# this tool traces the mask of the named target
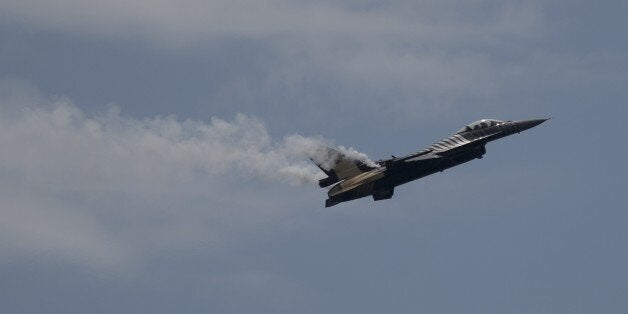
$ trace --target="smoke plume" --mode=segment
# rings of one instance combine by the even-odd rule
[[[288,135],[279,140],[274,140],[269,134],[263,122],[258,119],[240,113],[231,121],[213,118],[208,122],[190,119],[181,121],[172,116],[143,119],[125,118],[115,106],[104,113],[89,116],[67,100],[59,100],[45,106],[15,110],[5,110],[0,119],[0,146],[11,149],[4,152],[0,160],[0,168],[11,171],[23,179],[39,181],[49,178],[65,178],[66,184],[80,186],[84,181],[99,182],[104,187],[122,184],[121,180],[142,184],[172,179],[185,180],[198,175],[212,176],[229,175],[260,178],[266,180],[274,180],[293,184],[314,183],[325,175],[307,158],[324,159],[324,147],[332,145],[332,141],[320,137],[308,137],[296,134]],[[368,157],[352,148],[340,146],[338,150],[345,155],[372,164]]]

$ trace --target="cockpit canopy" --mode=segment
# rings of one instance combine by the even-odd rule
[[[459,130],[456,134],[485,128],[503,123],[504,123],[504,121],[492,119],[483,119],[472,123]]]

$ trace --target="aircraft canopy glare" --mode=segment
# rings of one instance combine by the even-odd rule
[[[455,133],[457,134],[474,130],[476,130],[504,123],[504,121],[493,119],[483,119],[474,122],[464,127],[457,132]]]

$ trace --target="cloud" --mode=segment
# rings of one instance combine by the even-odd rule
[[[133,257],[132,248],[121,239],[107,231],[88,209],[82,211],[70,207],[63,201],[38,188],[8,181],[3,174],[1,183],[0,202],[1,209],[0,214],[0,255],[5,263],[22,257],[42,259],[49,261],[60,260],[96,269],[107,269],[111,270],[122,265],[129,265]]]
[[[504,80],[504,68],[523,67],[525,62],[502,56],[499,52],[527,54],[525,44],[544,36],[548,27],[543,2],[535,0],[523,1],[476,0],[472,1],[405,1],[377,2],[367,1],[229,0],[209,1],[190,0],[178,1],[99,1],[87,3],[75,0],[64,0],[53,3],[37,0],[27,2],[10,0],[0,3],[0,11],[5,22],[51,33],[67,34],[90,41],[115,40],[128,44],[142,42],[141,46],[150,49],[203,54],[208,47],[225,47],[234,41],[249,44],[229,48],[224,56],[212,56],[210,61],[225,67],[226,74],[203,73],[202,78],[219,77],[216,83],[211,83],[207,97],[214,107],[238,107],[238,112],[250,112],[261,106],[277,108],[283,113],[317,118],[310,127],[317,126],[323,118],[331,127],[351,125],[358,127],[376,111],[395,122],[429,122],[446,112],[458,112],[475,100],[483,105],[490,102],[510,80]],[[243,58],[248,63],[245,71],[240,70]],[[331,118],[327,112],[336,112]],[[299,126],[308,121],[298,121]]]
[[[92,266],[114,266],[135,259],[136,245],[160,246],[177,245],[199,238],[214,240],[225,236],[225,226],[217,227],[223,220],[235,221],[240,227],[231,225],[232,232],[255,222],[257,214],[239,218],[242,208],[249,208],[251,199],[257,199],[257,206],[263,202],[257,192],[248,191],[245,184],[252,181],[286,184],[315,183],[325,175],[306,158],[320,151],[320,146],[333,143],[321,137],[306,137],[295,133],[277,141],[270,136],[263,121],[240,113],[231,121],[213,118],[208,122],[193,120],[178,121],[174,116],[139,119],[124,117],[117,107],[90,116],[62,96],[49,101],[32,86],[15,80],[6,80],[0,84],[3,97],[0,101],[0,147],[4,148],[0,160],[0,205],[0,235],[4,240],[0,250],[5,252],[17,250],[24,254],[39,252],[86,263]],[[341,146],[342,153],[367,161],[366,155]],[[129,219],[122,225],[118,219]],[[271,210],[260,215],[273,215]],[[177,216],[170,211],[177,207]]]
[[[467,1],[395,1],[384,4],[350,1],[331,1],[237,0],[202,1],[198,0],[170,1],[91,1],[64,0],[53,3],[44,0],[22,1],[4,0],[0,8],[5,18],[22,23],[74,33],[97,34],[118,37],[133,35],[146,37],[150,40],[173,42],[191,42],[210,37],[233,36],[248,36],[257,37],[280,36],[311,37],[312,33],[337,38],[373,38],[385,36],[400,36],[417,40],[447,40],[475,35],[473,40],[513,33],[527,36],[530,29],[536,30],[540,25],[538,1],[493,1],[489,0]]]

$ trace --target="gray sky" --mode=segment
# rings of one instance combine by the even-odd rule
[[[628,270],[625,145],[623,138],[628,94],[628,4],[624,1],[388,1],[176,1],[1,1],[0,5],[0,303],[5,313],[173,313],[624,313],[628,312]],[[551,121],[522,134],[489,144],[485,158],[397,188],[393,199],[376,203],[367,198],[324,209],[325,191],[310,183],[321,174],[303,158],[302,149],[321,142],[357,149],[374,159],[413,152],[451,134],[467,123],[484,117],[508,120],[553,117]]]

